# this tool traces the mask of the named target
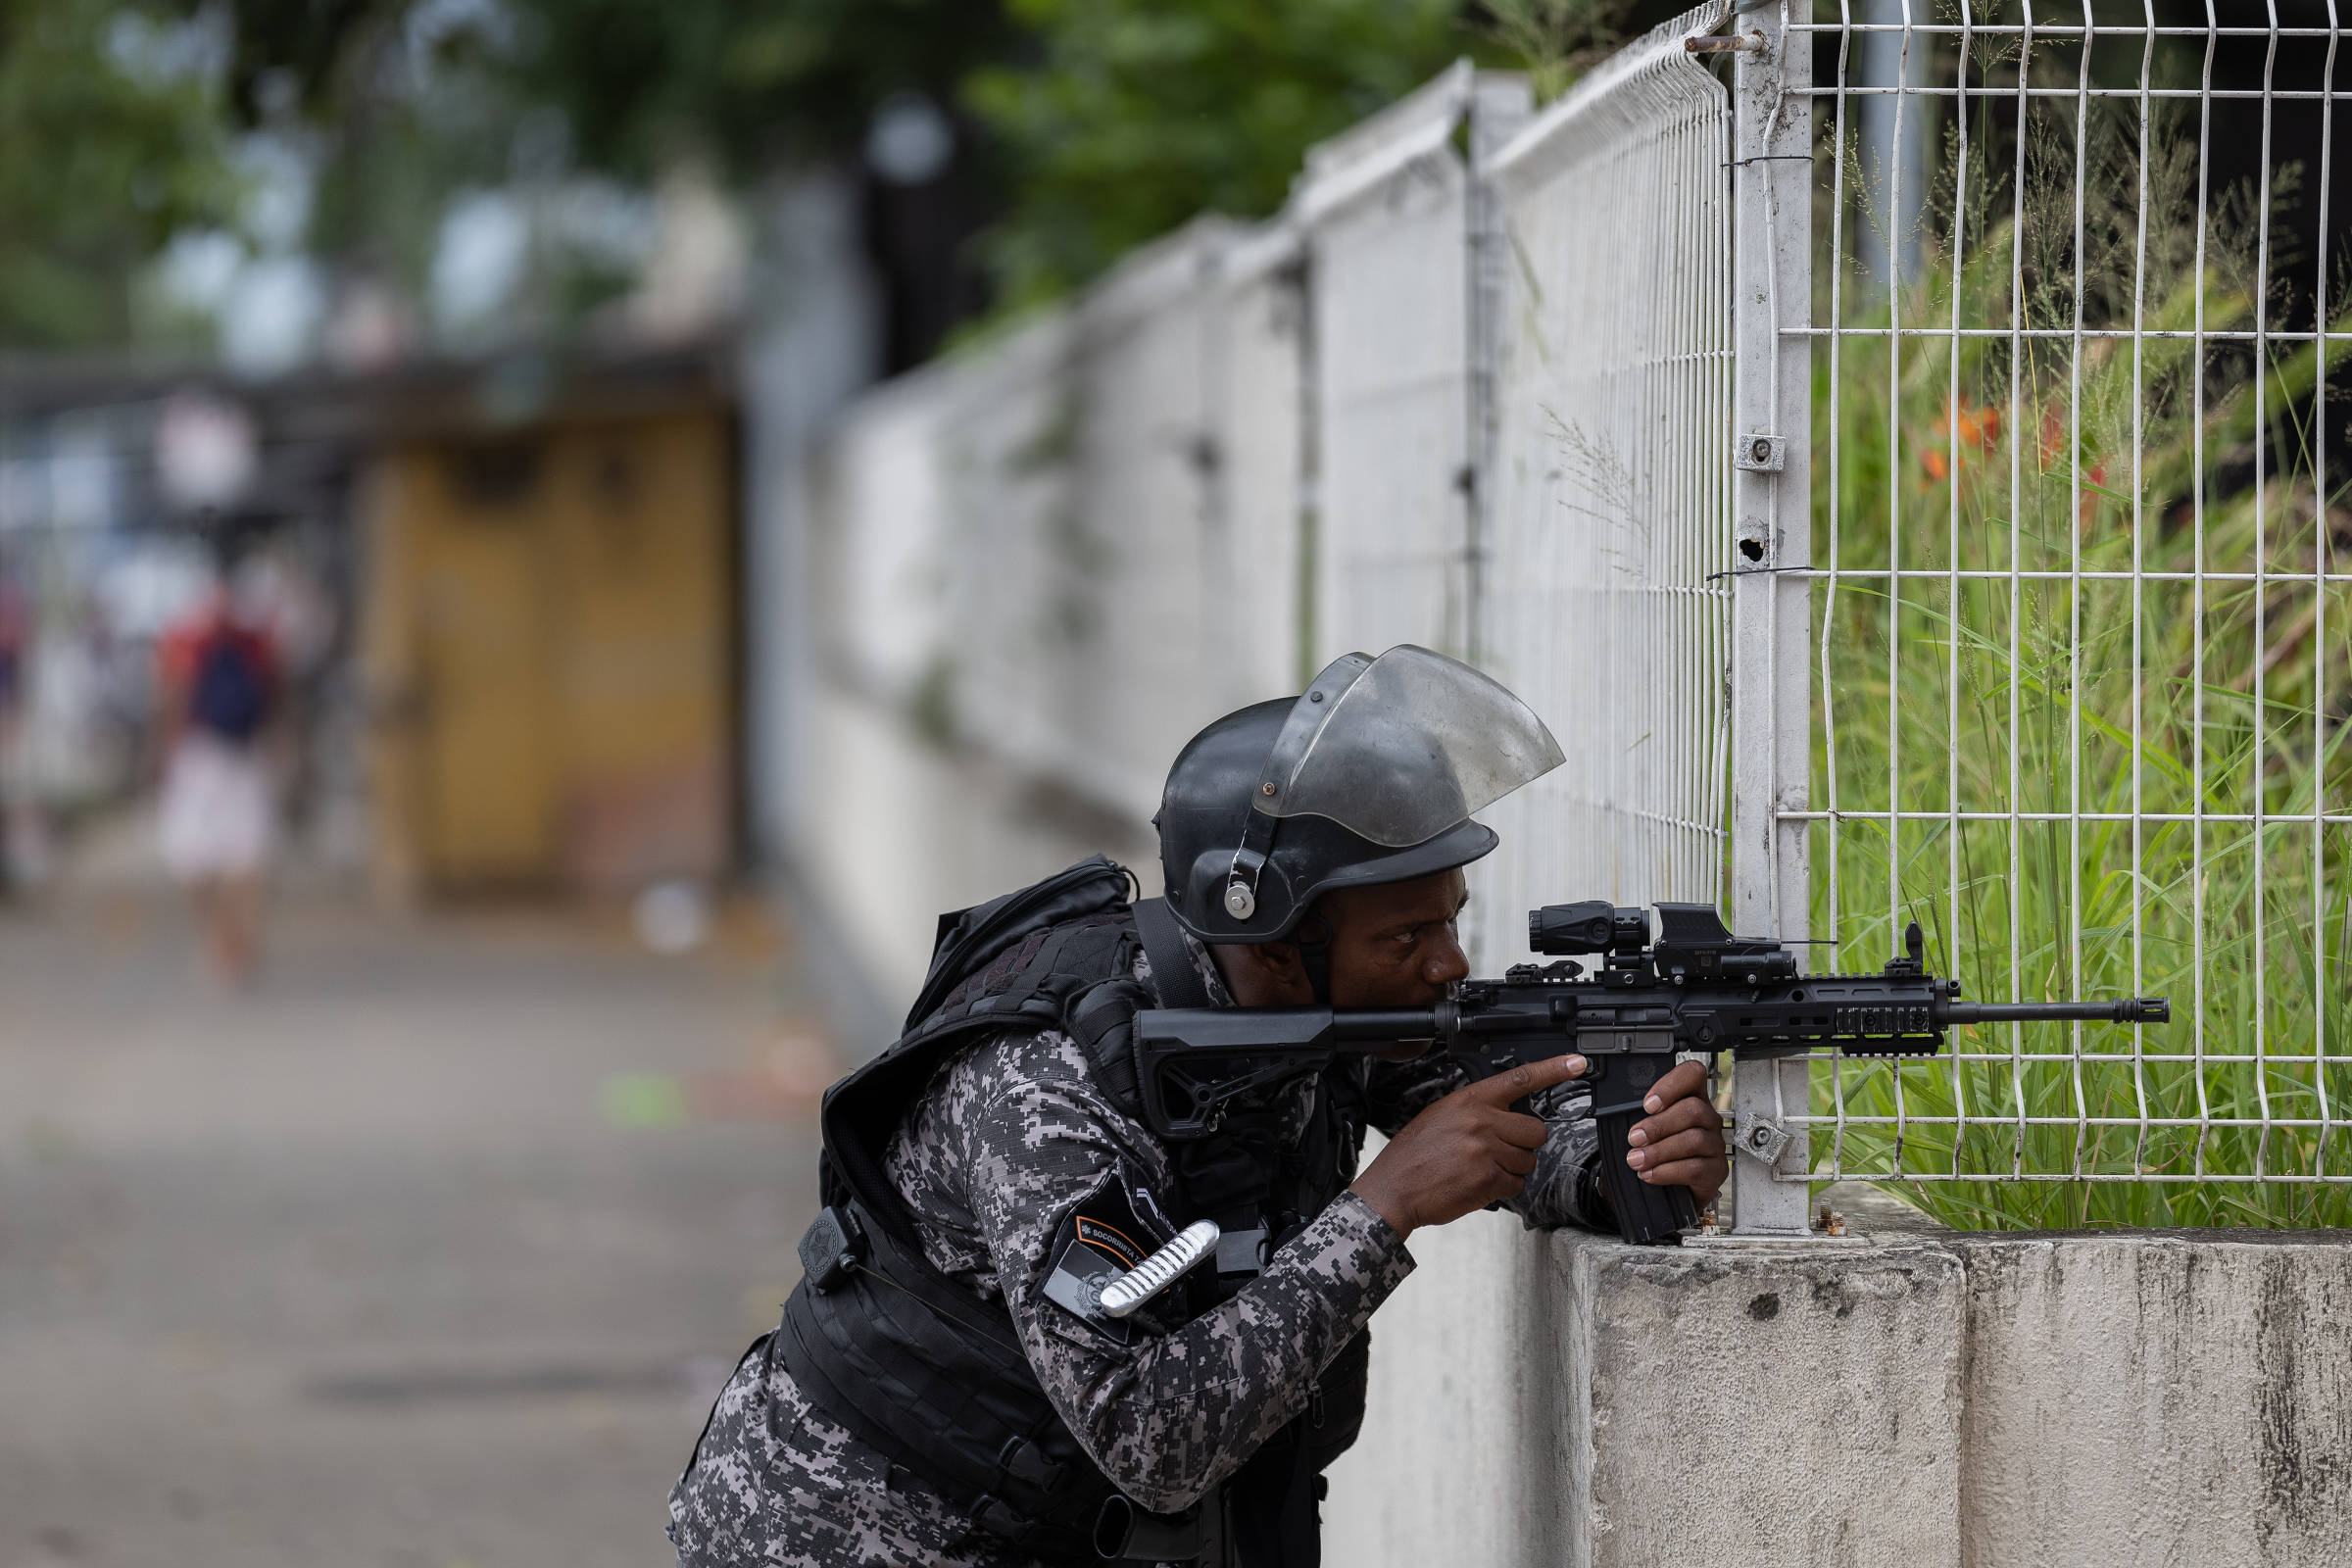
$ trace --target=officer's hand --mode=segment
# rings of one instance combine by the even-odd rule
[[[1544,1120],[1506,1108],[1515,1101],[1581,1075],[1587,1068],[1582,1056],[1566,1056],[1523,1065],[1462,1088],[1425,1108],[1394,1137],[1351,1186],[1402,1238],[1421,1226],[1440,1225],[1520,1193],[1547,1134]]]
[[[1722,1131],[1722,1118],[1706,1097],[1706,1070],[1700,1061],[1684,1061],[1657,1081],[1643,1101],[1647,1116],[1629,1131],[1627,1162],[1643,1180],[1657,1185],[1687,1185],[1701,1211],[1711,1204],[1728,1177],[1728,1153]]]

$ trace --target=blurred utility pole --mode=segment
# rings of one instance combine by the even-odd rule
[[[1927,98],[1874,90],[1851,98],[1862,212],[1855,227],[1854,255],[1857,267],[1877,291],[1888,283],[1891,246],[1892,279],[1905,284],[1919,277],[1921,259],[1920,226],[1929,171]],[[1847,84],[1854,87],[1917,89],[1928,83],[1937,34],[1902,30],[1864,31],[1854,37]],[[1861,0],[1858,19],[1870,26],[1898,27],[1935,21],[1929,0]]]

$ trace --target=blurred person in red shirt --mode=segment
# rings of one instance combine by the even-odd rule
[[[257,971],[266,884],[277,833],[274,781],[263,742],[280,705],[279,660],[268,630],[240,614],[226,588],[216,587],[192,614],[167,629],[159,644],[159,721],[165,760],[158,813],[159,846],[168,870],[193,892],[203,920],[208,956],[220,976],[232,986],[248,985]]]
[[[14,716],[21,701],[24,657],[29,634],[29,618],[21,597],[5,575],[0,575],[0,728],[4,728]]]
[[[0,894],[22,870],[15,863],[30,837],[29,807],[18,797],[23,793],[16,781],[15,738],[24,705],[30,637],[30,615],[23,599],[4,572],[0,570]]]

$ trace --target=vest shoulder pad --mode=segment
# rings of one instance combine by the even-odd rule
[[[1139,943],[1123,906],[1024,934],[998,952],[985,966],[944,990],[938,1005],[889,1049],[828,1090],[821,1114],[829,1203],[852,1192],[879,1218],[896,1219],[900,1207],[882,1170],[882,1154],[891,1134],[943,1062],[964,1047],[1006,1031],[1062,1029],[1079,1042],[1096,1085],[1125,1116],[1142,1114],[1132,1054],[1133,1016],[1150,1000],[1133,977]]]

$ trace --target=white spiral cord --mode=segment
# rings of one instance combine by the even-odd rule
[[[1203,1219],[1193,1223],[1132,1270],[1103,1289],[1100,1300],[1103,1314],[1114,1319],[1126,1317],[1212,1253],[1221,1236],[1216,1223]]]

